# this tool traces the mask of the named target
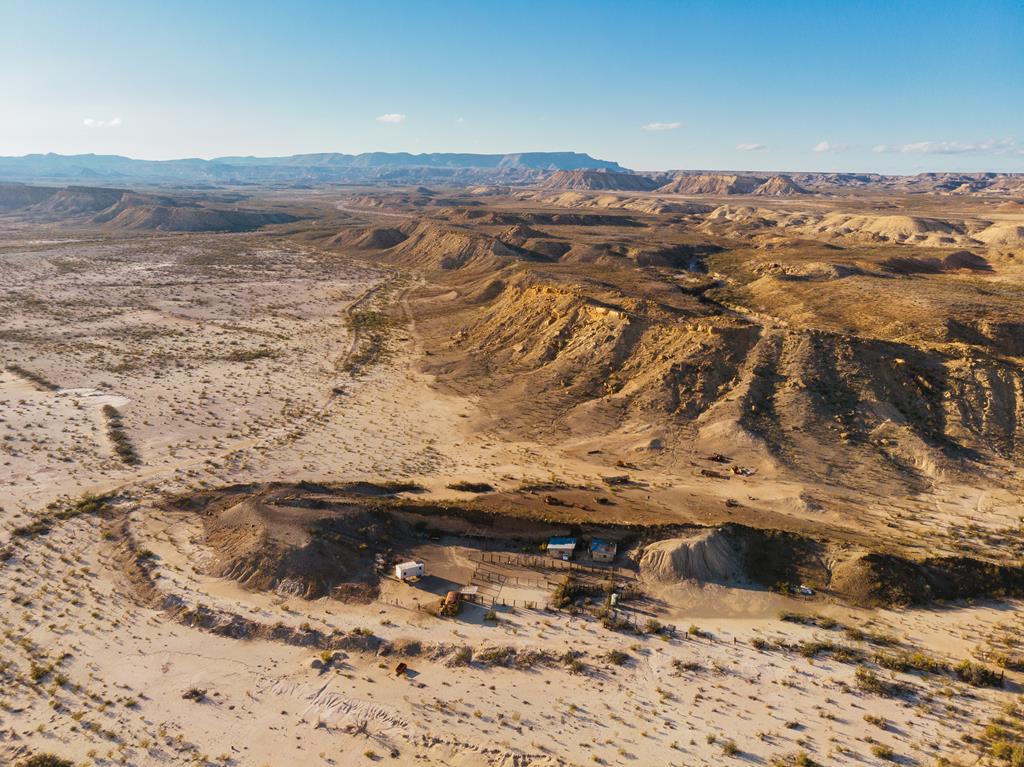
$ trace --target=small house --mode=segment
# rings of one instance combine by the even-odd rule
[[[403,581],[424,576],[424,562],[416,560],[402,563],[395,565],[395,575],[398,580]]]
[[[577,543],[575,538],[563,537],[551,537],[547,545],[547,551],[548,555],[554,558],[565,560],[571,559],[575,550]]]
[[[593,539],[590,544],[590,555],[592,560],[597,562],[610,563],[614,561],[617,551],[617,544],[614,542],[610,542],[599,539]]]

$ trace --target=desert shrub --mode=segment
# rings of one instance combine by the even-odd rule
[[[617,649],[613,649],[607,652],[606,659],[615,665],[621,666],[626,664],[630,660],[630,656],[625,652]]]
[[[913,653],[892,654],[876,653],[874,657],[875,662],[880,666],[887,669],[904,673],[914,671],[924,673],[944,673],[949,671],[948,664],[918,651]]]
[[[493,666],[500,665],[510,665],[514,659],[516,652],[514,648],[507,646],[497,646],[485,648],[477,652],[475,656],[477,661],[485,665]]]
[[[909,695],[913,690],[906,685],[895,681],[884,680],[871,670],[860,666],[855,673],[855,683],[858,689],[864,692],[889,697],[900,697]]]
[[[273,358],[277,356],[277,352],[271,349],[264,347],[246,350],[238,350],[232,351],[225,355],[224,360],[232,362],[249,362],[261,359],[269,358]]]
[[[888,729],[888,721],[883,717],[866,713],[863,717],[863,720],[881,729]]]
[[[1002,687],[1004,683],[1004,674],[979,664],[974,663],[965,659],[952,670],[960,680],[974,686],[997,687]]]
[[[877,758],[889,761],[895,761],[895,754],[892,748],[884,744],[876,743],[871,746],[871,753]]]
[[[488,483],[464,481],[459,481],[446,486],[450,489],[466,492],[479,493],[486,493],[494,491],[494,487]]]
[[[567,574],[560,584],[556,588],[553,594],[553,600],[555,605],[560,608],[568,606],[575,598],[579,592],[579,584],[571,574]]]
[[[139,462],[138,454],[129,439],[124,429],[121,414],[115,407],[108,404],[103,406],[102,410],[107,422],[107,435],[113,445],[116,455],[126,464],[132,465]]]
[[[7,370],[23,378],[28,380],[41,390],[58,391],[60,387],[50,381],[40,374],[36,373],[18,365],[8,365]]]
[[[49,753],[39,753],[31,756],[26,760],[21,763],[21,767],[75,767],[75,763],[68,759]]]

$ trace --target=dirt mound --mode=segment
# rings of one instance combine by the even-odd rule
[[[622,173],[586,170],[556,171],[539,186],[543,189],[596,190],[650,191],[658,188],[658,183],[650,178],[629,173]]]
[[[640,571],[643,578],[663,583],[676,583],[686,581],[695,581],[699,583],[734,583],[745,580],[745,556],[740,546],[721,529],[706,529],[687,537],[662,540],[647,546],[640,560]]]
[[[673,180],[656,190],[661,193],[672,194],[705,195],[741,195],[753,193],[762,183],[762,179],[750,176],[745,176],[733,174],[704,174],[688,175],[684,174],[677,177]]]
[[[570,243],[564,241],[551,238],[544,233],[524,224],[516,224],[500,233],[496,239],[513,249],[518,250],[535,260],[546,260],[551,261],[560,259],[571,247]]]
[[[263,498],[246,498],[240,502],[204,516],[207,544],[217,555],[210,568],[215,575],[236,580],[247,587],[262,590],[276,590],[309,598],[326,596],[367,601],[376,595],[378,577],[375,568],[375,555],[385,551],[385,542],[393,533],[394,520],[355,506],[343,511],[337,508],[321,509],[306,504],[296,505]]]
[[[524,243],[532,239],[542,239],[548,236],[544,233],[539,231],[525,224],[516,224],[501,232],[496,238],[507,244],[518,247],[522,247]]]
[[[516,252],[494,237],[464,229],[447,226],[430,221],[419,223],[406,239],[391,250],[388,258],[396,263],[421,268],[447,271],[471,268],[491,271],[501,266],[505,260],[518,257]]]
[[[986,259],[969,251],[961,250],[950,254],[943,259],[943,268],[950,270],[955,270],[964,269],[974,271],[991,271],[992,267]]]
[[[1024,570],[1016,566],[999,565],[967,557],[936,557],[915,561],[884,553],[870,552],[859,552],[834,563],[831,570],[831,588],[849,602],[866,606],[879,606],[925,604],[940,600],[949,600],[984,597],[1012,597],[1020,594],[1024,588]]]
[[[351,248],[365,250],[385,250],[403,242],[409,237],[406,233],[399,229],[391,227],[357,227],[355,228],[342,230],[328,241],[328,247],[345,248]]]
[[[808,194],[810,193],[798,185],[789,176],[783,175],[777,175],[771,177],[758,186],[752,193],[754,196],[790,196]]]
[[[966,270],[975,271],[991,271],[991,267],[987,260],[968,251],[958,251],[941,259],[933,257],[925,258],[904,256],[885,259],[879,262],[880,266],[895,273],[904,275],[917,274],[939,274],[948,271]]]
[[[974,235],[976,239],[992,246],[1004,246],[1015,247],[1024,246],[1024,226],[1016,224],[1001,223],[993,225]]]

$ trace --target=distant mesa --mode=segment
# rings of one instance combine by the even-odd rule
[[[23,181],[105,181],[121,184],[131,182],[169,183],[259,183],[264,184],[327,183],[384,180],[413,184],[450,180],[468,184],[498,180],[531,180],[543,173],[561,170],[587,169],[620,172],[624,170],[617,162],[596,159],[584,153],[570,152],[541,152],[501,154],[443,153],[424,154],[372,152],[357,155],[326,153],[273,157],[221,157],[210,160],[192,159],[157,161],[140,160],[114,155],[78,155],[34,154],[17,157],[0,157],[0,179]]]

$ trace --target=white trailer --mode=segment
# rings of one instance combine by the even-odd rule
[[[403,581],[424,576],[424,563],[421,561],[410,561],[395,565],[395,575],[398,580]]]

